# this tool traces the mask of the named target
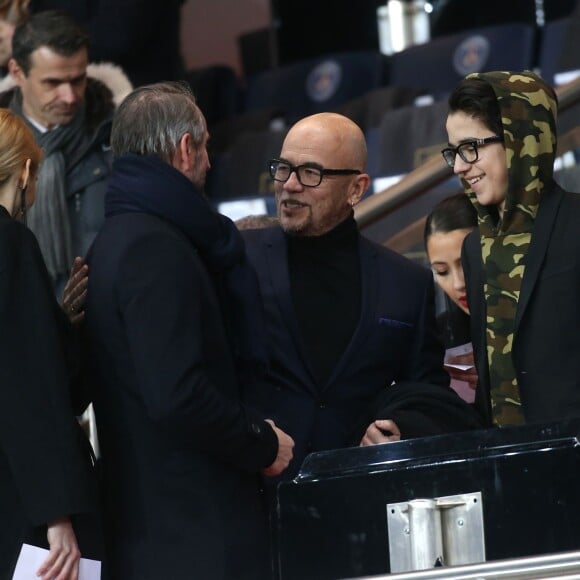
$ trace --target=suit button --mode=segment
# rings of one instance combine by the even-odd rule
[[[260,435],[262,431],[261,426],[255,423],[252,423],[250,429],[251,427],[251,431],[256,435]]]
[[[326,408],[326,403],[324,401],[320,401],[319,404],[319,408],[322,409]]]

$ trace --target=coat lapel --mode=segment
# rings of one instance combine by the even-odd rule
[[[368,335],[369,329],[369,323],[373,323],[377,317],[374,314],[377,310],[378,283],[377,250],[363,237],[359,235],[360,276],[361,274],[361,296],[360,315],[358,324],[345,351],[338,362],[330,376],[325,388],[333,384],[337,377],[341,375],[344,369],[350,365],[351,358],[355,353],[360,357],[360,342]]]
[[[525,270],[520,293],[514,326],[514,332],[517,332],[519,326],[528,304],[544,261],[553,227],[554,222],[563,196],[563,192],[559,187],[555,187],[554,190],[544,197],[540,205],[534,226],[532,235],[532,239],[529,250],[525,258]]]
[[[471,318],[470,326],[477,364],[477,369],[479,377],[475,400],[475,406],[484,420],[484,424],[492,425],[491,406],[489,394],[490,383],[488,370],[486,340],[486,320],[487,308],[484,295],[485,272],[483,268],[481,244],[479,231],[475,230],[465,238],[462,250],[462,263],[466,280]]]
[[[288,266],[286,242],[282,229],[277,227],[271,229],[270,234],[265,241],[265,251],[271,283],[278,306],[286,327],[305,368],[307,369],[311,379],[310,383],[315,381],[306,353],[292,300]]]

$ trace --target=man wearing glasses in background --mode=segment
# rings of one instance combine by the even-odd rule
[[[270,174],[274,181],[279,227],[243,231],[250,260],[258,273],[272,358],[269,384],[246,387],[247,401],[261,409],[295,439],[294,458],[282,478],[294,478],[305,456],[312,451],[396,441],[400,439],[472,428],[472,413],[448,386],[448,376],[443,368],[443,348],[438,339],[434,313],[433,281],[430,272],[395,253],[360,236],[352,209],[366,193],[370,180],[366,172],[367,152],[363,131],[347,118],[330,112],[303,118],[290,129],[278,158],[270,161]]]

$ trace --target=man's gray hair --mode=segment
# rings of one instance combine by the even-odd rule
[[[111,146],[115,158],[130,153],[141,155],[157,155],[166,162],[170,163],[183,135],[189,133],[195,146],[200,145],[203,141],[206,130],[205,120],[189,87],[182,83],[165,82],[140,87],[136,89],[124,99],[114,115],[111,134]]]

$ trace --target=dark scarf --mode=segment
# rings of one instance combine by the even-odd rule
[[[44,158],[39,172],[35,203],[27,214],[27,225],[34,233],[38,241],[48,270],[53,280],[68,274],[73,258],[71,231],[66,198],[67,193],[66,176],[68,170],[78,159],[84,150],[84,144],[87,139],[84,129],[85,115],[84,105],[80,108],[77,114],[70,123],[42,133],[25,118],[22,108],[22,95],[20,89],[15,89],[10,104],[10,109],[24,120],[32,131],[36,141],[43,150]]]
[[[243,239],[231,220],[217,213],[210,205],[204,196],[183,174],[155,156],[141,156],[129,154],[115,160],[105,200],[105,213],[107,217],[124,213],[137,212],[155,215],[169,222],[181,230],[196,248],[215,283],[217,291],[223,294],[221,304],[240,373],[261,373],[267,366],[263,314],[256,274],[247,261]]]

